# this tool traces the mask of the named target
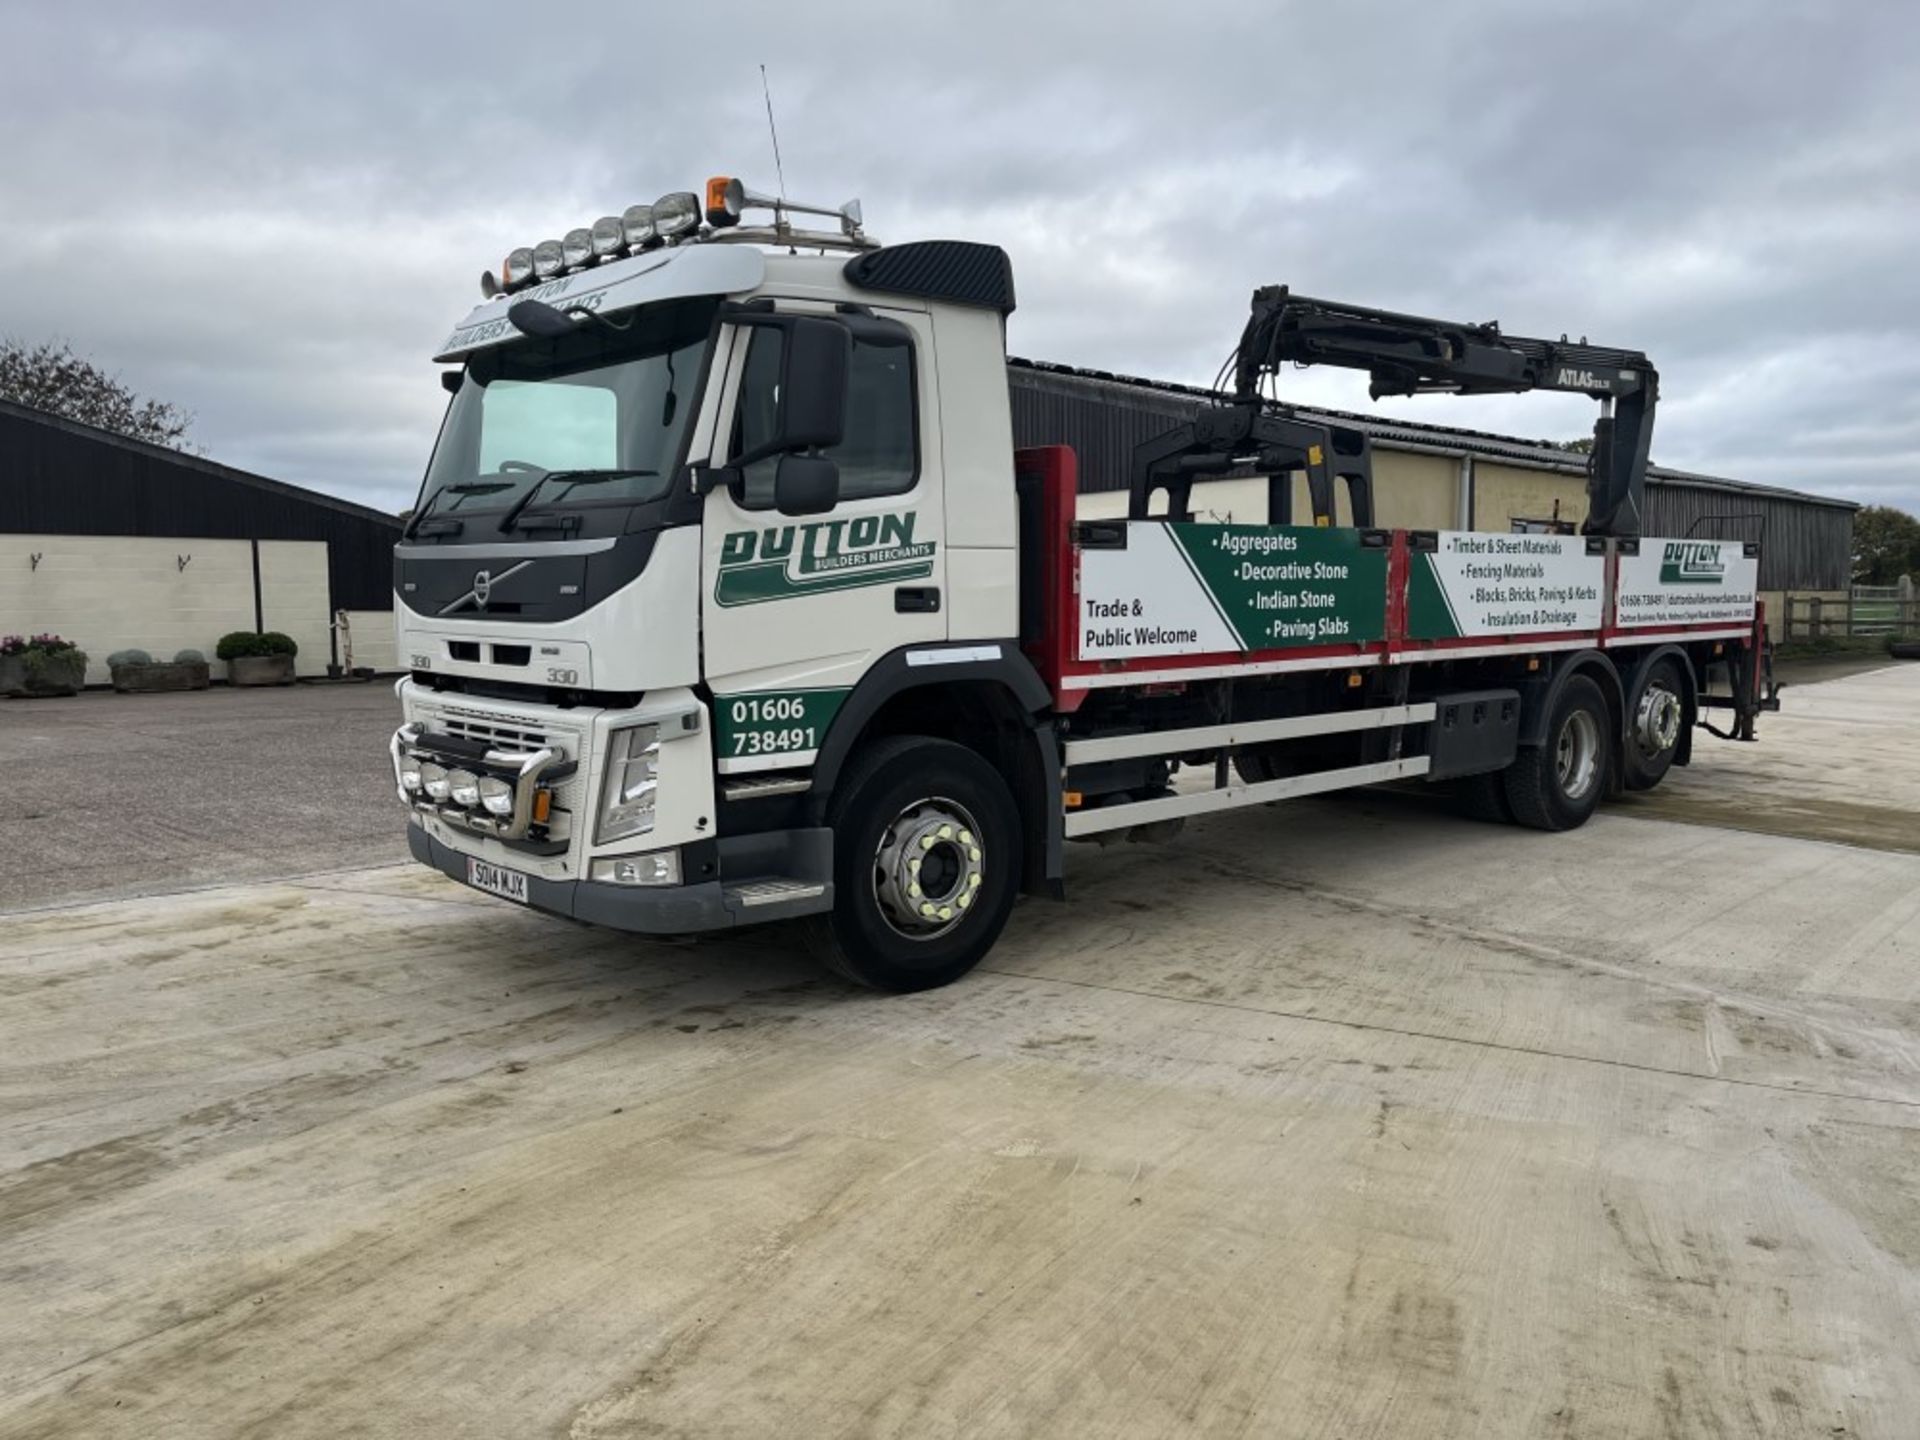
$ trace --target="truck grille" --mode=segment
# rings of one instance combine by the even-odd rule
[[[441,729],[460,738],[483,742],[501,749],[534,749],[551,743],[551,737],[545,730],[527,727],[509,718],[448,709],[442,713]],[[564,738],[559,748],[567,749]]]

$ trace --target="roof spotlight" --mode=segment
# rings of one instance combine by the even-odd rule
[[[501,281],[504,288],[510,289],[525,284],[534,277],[534,250],[530,247],[520,247],[511,251],[503,263],[501,271]]]
[[[605,216],[596,221],[590,230],[592,252],[597,258],[605,259],[616,255],[625,245],[622,223],[619,217]]]
[[[628,246],[637,248],[653,240],[656,236],[654,207],[646,204],[636,204],[626,209],[620,219],[625,241]]]
[[[676,238],[694,229],[700,224],[700,197],[692,192],[672,192],[659,198],[652,206],[656,233],[662,238]]]
[[[561,241],[565,266],[570,270],[586,265],[593,255],[592,234],[587,228],[577,228],[567,232]]]
[[[534,247],[532,253],[534,273],[539,280],[547,280],[559,274],[564,267],[565,261],[561,242],[556,240],[544,240]]]

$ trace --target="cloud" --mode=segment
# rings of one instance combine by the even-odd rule
[[[1010,341],[1020,354],[1192,382],[1212,379],[1259,284],[1645,349],[1663,370],[1655,458],[1672,465],[1920,508],[1920,111],[1920,13],[1894,3],[1563,7],[1495,0],[1459,5],[1041,5],[612,7],[567,13],[501,5],[150,6],[107,1],[10,17],[0,221],[6,299],[0,329],[28,340],[59,335],[142,390],[196,411],[196,439],[216,458],[391,509],[409,502],[445,403],[428,356],[505,250],[722,170],[774,183],[757,64],[769,65],[790,189],[832,202],[858,193],[883,238],[950,235],[1001,242],[1013,254],[1021,300]],[[1585,433],[1589,407],[1567,398],[1383,402],[1382,412],[1535,436]],[[1305,402],[1368,408],[1363,376],[1290,375],[1287,393]]]

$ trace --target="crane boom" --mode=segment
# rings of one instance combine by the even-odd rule
[[[1262,382],[1285,363],[1334,365],[1369,371],[1372,397],[1426,393],[1485,394],[1544,390],[1585,394],[1602,403],[1588,460],[1588,514],[1582,530],[1591,535],[1637,536],[1640,532],[1652,424],[1658,393],[1658,375],[1645,353],[1562,340],[1555,341],[1502,334],[1497,323],[1462,324],[1295,295],[1285,285],[1257,289],[1235,359],[1235,401],[1258,405]]]

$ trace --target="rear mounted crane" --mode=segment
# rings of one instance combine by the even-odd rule
[[[1334,524],[1334,481],[1346,482],[1353,524],[1363,529],[1374,524],[1369,441],[1361,431],[1298,417],[1263,394],[1284,364],[1329,365],[1369,371],[1371,397],[1436,393],[1467,395],[1524,393],[1537,390],[1585,394],[1601,404],[1588,457],[1586,535],[1632,539],[1641,535],[1645,475],[1658,390],[1658,373],[1642,351],[1505,335],[1497,323],[1463,324],[1296,295],[1285,285],[1257,289],[1233,359],[1233,398],[1136,449],[1131,480],[1130,517],[1146,519],[1154,490],[1169,491],[1168,519],[1187,520],[1194,479],[1247,465],[1269,476],[1270,520],[1288,523],[1291,473],[1305,471],[1315,525]]]

